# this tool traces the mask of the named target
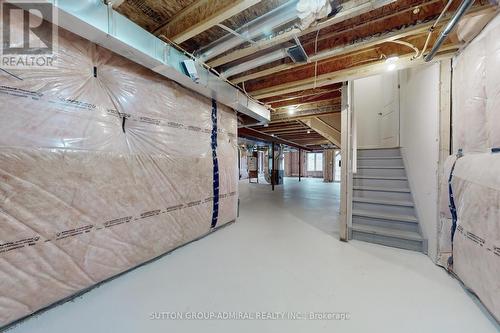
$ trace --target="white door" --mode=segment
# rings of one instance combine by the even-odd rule
[[[380,147],[399,147],[399,85],[397,72],[382,74],[382,102],[383,100],[382,109],[378,112],[379,119]]]

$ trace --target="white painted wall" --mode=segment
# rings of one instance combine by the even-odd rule
[[[353,102],[353,109],[355,117],[356,129],[357,148],[361,149],[366,148],[395,147],[399,146],[399,108],[398,77],[397,72],[390,72],[382,74],[360,79],[352,81],[354,85]]]
[[[416,206],[419,221],[424,237],[428,239],[428,249],[430,258],[435,261],[437,249],[438,201],[438,172],[439,146],[440,68],[438,63],[430,65],[426,65],[400,71],[400,123],[401,129],[400,138],[401,148],[410,185]]]

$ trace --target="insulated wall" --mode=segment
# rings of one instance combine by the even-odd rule
[[[442,212],[450,218],[448,226],[443,228],[441,254],[449,251],[447,244],[453,244],[453,264],[451,268],[469,289],[475,292],[495,317],[500,321],[500,156],[500,73],[500,16],[497,16],[485,29],[454,61],[453,84],[453,148],[455,152],[461,150],[464,157],[450,157],[445,166],[445,179],[451,179],[449,190],[446,197],[441,198]],[[456,229],[451,227],[452,208],[456,209]],[[453,238],[450,229],[455,230]],[[446,205],[451,205],[451,211]]]
[[[0,73],[0,327],[114,276],[208,233],[214,228],[236,219],[237,209],[237,122],[233,111],[174,83],[132,62],[60,28],[56,66],[48,69],[11,70]],[[22,34],[20,27],[15,27],[13,33]]]

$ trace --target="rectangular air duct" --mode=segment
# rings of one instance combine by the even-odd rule
[[[186,75],[182,64],[184,60],[190,60],[191,58],[159,39],[114,10],[111,5],[107,6],[100,1],[92,0],[81,1],[63,0],[54,1],[46,0],[45,2],[53,4],[57,10],[57,25],[82,37],[98,44],[162,75],[200,94],[210,98],[214,98],[219,102],[255,119],[264,122],[269,121],[270,117],[269,109],[252,100],[241,91],[212,73],[200,64],[195,63],[199,77],[198,83],[194,82],[190,77]]]

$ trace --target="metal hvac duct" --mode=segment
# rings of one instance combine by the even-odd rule
[[[189,57],[145,30],[124,16],[113,10],[111,4],[107,6],[101,0],[44,0],[44,2],[53,4],[57,9],[57,22],[52,22],[61,27],[127,58],[168,78],[175,81],[183,86],[209,98],[214,98],[219,102],[228,106],[261,122],[266,122],[270,120],[270,110],[261,105],[227,82],[212,73],[198,63],[194,63],[199,80],[195,82],[186,74],[182,65]],[[23,3],[16,3],[19,7],[23,7]]]
[[[439,36],[430,52],[424,57],[424,61],[427,62],[431,61],[441,46],[448,36],[450,32],[451,32],[462,17],[473,4],[475,0],[463,0],[456,12]]]
[[[296,8],[298,1],[296,0],[292,0],[258,18],[244,25],[236,30],[237,33],[245,37],[245,39],[231,34],[227,35],[212,43],[201,51],[200,60],[204,62],[217,56],[231,49],[240,45],[249,39],[253,39],[259,35],[270,32],[277,27],[290,22],[298,18]]]
[[[221,73],[222,76],[227,78],[243,72],[280,59],[284,58],[288,56],[286,49],[281,49],[274,51],[240,64],[229,68]]]

